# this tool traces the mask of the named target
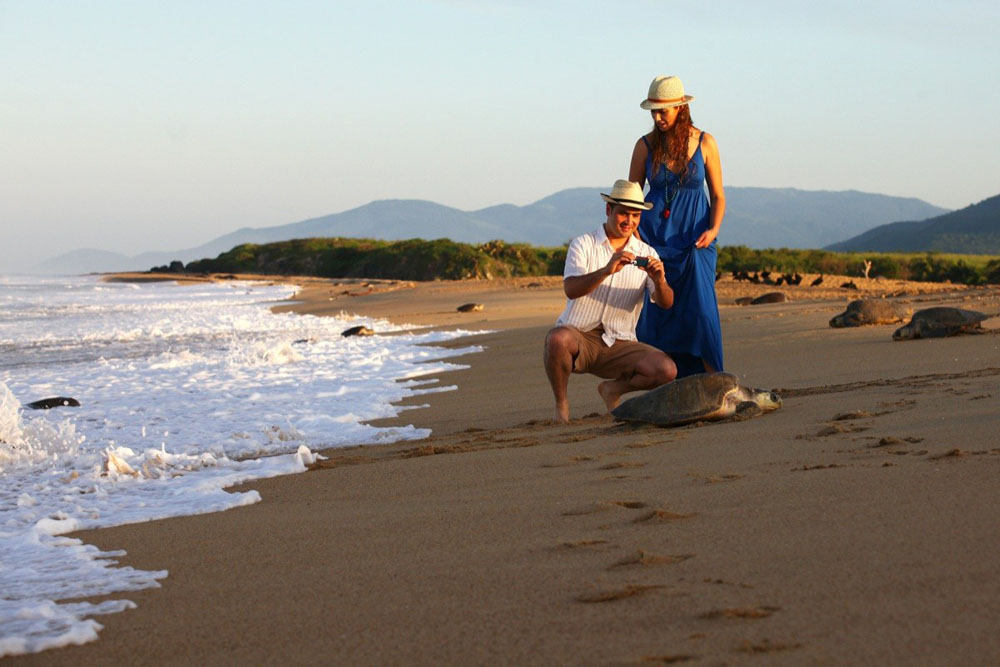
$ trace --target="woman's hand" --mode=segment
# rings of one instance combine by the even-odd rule
[[[709,228],[699,236],[695,244],[695,248],[706,248],[716,239],[718,232],[718,228]]]

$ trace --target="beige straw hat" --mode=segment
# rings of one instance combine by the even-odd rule
[[[683,84],[677,76],[657,76],[650,84],[647,99],[640,103],[640,107],[647,110],[669,108],[683,105],[696,98],[685,94]]]
[[[618,204],[626,207],[650,210],[653,206],[653,202],[644,202],[642,187],[637,183],[628,181],[623,179],[615,180],[610,195],[601,193],[601,197],[607,202],[611,204]]]

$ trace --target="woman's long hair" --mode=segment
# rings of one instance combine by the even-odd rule
[[[689,106],[685,104],[680,108],[674,124],[664,132],[659,130],[654,122],[652,134],[652,173],[657,173],[660,165],[666,165],[667,169],[678,175],[681,183],[687,177],[688,150],[689,140],[693,126]]]

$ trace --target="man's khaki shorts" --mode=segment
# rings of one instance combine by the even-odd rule
[[[584,332],[570,326],[562,325],[575,335],[579,348],[579,352],[574,361],[573,373],[589,373],[607,379],[629,379],[634,375],[636,366],[642,359],[651,354],[663,355],[656,347],[635,341],[617,340],[609,348],[602,339],[603,329],[599,328]]]

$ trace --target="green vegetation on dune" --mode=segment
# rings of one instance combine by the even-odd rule
[[[338,278],[372,278],[418,280],[537,276],[561,273],[565,258],[566,248],[542,248],[496,241],[475,245],[455,242],[448,239],[391,241],[344,238],[310,238],[264,244],[242,244],[212,259],[195,260],[187,265],[185,272],[264,273],[282,275],[303,275]]]
[[[242,244],[212,259],[195,260],[185,267],[179,262],[151,270],[193,273],[255,273],[281,275],[303,275],[336,278],[367,278],[421,280],[562,275],[567,248],[538,247],[495,240],[480,244],[457,243],[448,239],[391,241],[345,238],[309,238],[263,244]],[[928,253],[850,253],[821,250],[777,249],[754,250],[741,245],[719,247],[718,269],[722,272],[763,270],[860,276],[864,274],[866,261],[871,262],[869,276],[937,282],[949,281],[969,285],[1000,284],[1000,257],[993,256]]]
[[[866,261],[871,262],[869,276],[932,282],[950,282],[971,285],[1000,283],[1000,256],[933,253],[838,252],[822,250],[774,249],[755,250],[742,246],[719,247],[718,268],[723,271],[754,271],[766,269],[788,272],[815,273],[859,276],[864,274]]]

